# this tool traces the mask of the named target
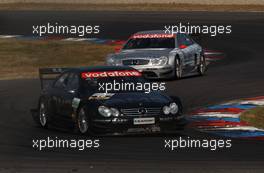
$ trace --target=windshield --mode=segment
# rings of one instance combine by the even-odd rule
[[[133,38],[129,40],[123,48],[124,49],[137,49],[154,48],[175,48],[175,39],[173,38]]]

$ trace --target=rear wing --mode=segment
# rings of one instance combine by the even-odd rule
[[[52,83],[59,75],[65,71],[69,70],[71,68],[40,68],[39,71],[39,76],[41,88],[42,90],[50,86]]]

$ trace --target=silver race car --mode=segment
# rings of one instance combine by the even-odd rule
[[[144,74],[148,78],[180,78],[184,76],[192,74],[196,74],[203,75],[206,70],[206,62],[203,51],[202,47],[198,44],[187,34],[180,33],[176,34],[167,34],[160,30],[155,30],[153,31],[147,31],[139,32],[131,36],[119,52],[114,54],[109,54],[106,59],[107,65],[116,66],[130,66],[136,69]]]

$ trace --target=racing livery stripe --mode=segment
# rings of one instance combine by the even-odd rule
[[[116,94],[113,93],[95,93],[87,99],[92,100],[104,100],[109,99]]]

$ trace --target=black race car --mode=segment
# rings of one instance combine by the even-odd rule
[[[119,90],[103,92],[99,89],[104,82],[105,86],[114,81],[115,83],[120,82],[134,84],[145,83],[146,81],[138,71],[130,67],[124,67],[98,66],[96,67],[68,68],[48,68],[39,70],[42,89],[37,109],[31,110],[33,118],[39,125],[46,128],[52,126],[67,128],[71,128],[76,130],[83,134],[96,134],[120,133],[157,132],[161,131],[183,129],[186,121],[182,115],[182,105],[178,98],[173,99],[158,91],[152,91],[148,93],[142,91],[128,90],[130,91]],[[53,75],[57,75],[54,79]]]

